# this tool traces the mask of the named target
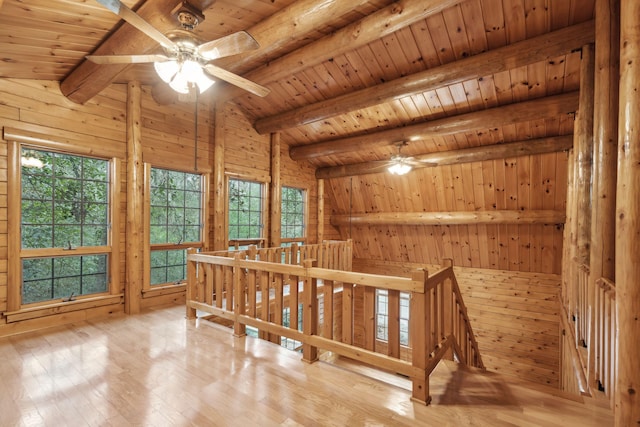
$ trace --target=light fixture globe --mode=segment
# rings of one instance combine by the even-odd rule
[[[399,155],[391,157],[391,164],[388,168],[389,172],[396,175],[404,175],[412,170],[412,166],[408,164],[406,158]]]
[[[397,154],[392,156],[390,160],[390,163],[387,169],[391,173],[397,175],[402,175],[406,174],[412,170],[412,167],[409,161],[411,159],[406,157],[401,154],[401,148],[408,144],[404,141],[397,144],[398,152]]]

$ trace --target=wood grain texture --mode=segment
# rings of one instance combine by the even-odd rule
[[[261,340],[248,337],[234,338],[230,329],[203,320],[185,321],[181,306],[147,311],[141,316],[120,316],[106,322],[84,321],[72,327],[57,327],[46,331],[0,340],[0,390],[5,397],[1,402],[0,420],[7,425],[16,425],[28,421],[33,423],[125,425],[129,424],[270,425],[359,424],[430,425],[452,423],[462,426],[478,425],[480,419],[493,426],[536,425],[560,426],[569,423],[588,426],[609,425],[612,417],[607,411],[545,387],[532,388],[520,381],[506,381],[502,375],[488,373],[483,374],[448,363],[439,365],[432,376],[432,404],[428,407],[409,402],[410,390],[407,380],[350,363],[343,359],[309,365],[301,362],[299,354]],[[185,363],[184,353],[193,355]],[[95,382],[105,386],[96,389]],[[201,345],[210,342],[216,346]]]
[[[454,267],[455,272],[479,347],[483,361],[488,370],[501,373],[506,376],[541,384],[558,387],[560,378],[559,373],[560,352],[559,341],[559,307],[558,293],[560,289],[560,279],[558,275],[534,273],[519,273],[506,271],[458,267]],[[437,271],[437,265],[362,259],[356,258],[354,262],[354,270],[359,271],[408,277],[413,269],[428,267],[429,271]]]

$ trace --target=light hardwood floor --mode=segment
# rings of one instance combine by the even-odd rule
[[[612,426],[612,417],[607,410],[543,392],[504,380],[499,374],[481,373],[459,367],[452,363],[441,363],[431,377],[433,402],[429,407],[410,402],[409,381],[394,376],[392,385],[348,369],[349,364],[320,362],[309,365],[301,361],[299,354],[251,337],[235,338],[229,329],[204,320],[187,321],[181,305],[146,311],[143,315],[130,316],[120,315],[100,321],[91,321],[0,339],[0,426],[127,426],[131,425],[150,426],[344,426],[375,425],[406,426]]]

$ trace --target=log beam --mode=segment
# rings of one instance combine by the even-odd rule
[[[244,77],[265,85],[296,73],[302,70],[319,64],[329,59],[353,50],[391,34],[401,29],[462,2],[460,0],[400,0],[358,21],[269,63],[243,75]],[[216,96],[221,100],[228,100],[243,94],[238,88],[230,87],[226,91]],[[350,1],[341,0],[340,2],[353,6]],[[291,15],[290,19],[296,20],[299,18]],[[314,25],[320,23],[314,20]]]
[[[436,225],[517,224],[563,224],[565,220],[565,213],[561,211],[543,210],[493,210],[489,211],[468,211],[446,212],[397,212],[348,215],[331,215],[331,224],[335,226],[366,226],[389,225],[413,226]]]
[[[61,91],[67,98],[76,103],[83,104],[106,88],[118,75],[131,64],[99,65],[85,59],[85,60],[62,81],[60,87]],[[91,54],[96,55],[131,54],[143,54],[159,48],[158,43],[128,23],[123,23],[116,31]],[[163,33],[175,28],[174,19],[167,19],[173,10],[182,0],[166,0],[162,1],[146,1],[136,12],[157,29]]]
[[[446,64],[381,84],[349,93],[257,120],[254,127],[261,134],[278,131],[300,126],[339,115],[421,93],[438,88],[497,73],[566,54],[583,45],[594,41],[594,25],[593,20],[522,41],[500,48]]]
[[[619,114],[618,171],[617,180],[616,219],[616,264],[615,272],[618,350],[617,373],[615,395],[615,426],[619,427],[640,425],[640,369],[638,369],[638,355],[640,351],[640,264],[637,259],[640,252],[640,196],[638,192],[640,185],[640,107],[637,96],[640,91],[640,25],[638,18],[640,14],[640,3],[636,0],[621,0]]]
[[[279,247],[281,243],[282,190],[281,185],[281,158],[280,160],[281,150],[280,133],[273,133],[271,136],[271,153],[270,174],[271,178],[270,187],[270,196],[269,241],[267,247]]]
[[[463,132],[475,132],[479,129],[486,129],[533,120],[552,118],[562,114],[574,113],[578,107],[578,91],[559,95],[533,100],[429,121],[410,126],[396,128],[374,133],[337,139],[312,144],[290,147],[290,157],[294,160],[314,159],[325,156],[389,146],[395,144],[399,141],[413,141]]]
[[[369,2],[369,0],[352,0],[348,1],[332,0],[299,0],[247,29],[260,45],[259,49],[216,60],[217,65],[227,70],[241,74],[246,71],[246,64],[266,59],[270,55],[282,48],[292,41],[303,39],[310,33],[317,30],[318,26],[325,22],[330,22],[342,16],[361,5]],[[152,92],[155,101],[162,105],[168,104],[179,100],[178,94],[165,84],[159,83],[153,87]],[[231,85],[222,85],[211,90],[217,90],[214,96],[217,101],[225,101],[247,93],[246,91]]]
[[[550,153],[568,150],[573,146],[573,139],[571,135],[535,139],[509,143],[504,143],[486,146],[472,147],[464,149],[429,153],[413,157],[412,165],[414,169],[464,163],[517,157],[530,155]],[[389,165],[388,159],[381,161],[375,161],[331,167],[317,168],[315,176],[319,179],[324,179],[386,172]]]

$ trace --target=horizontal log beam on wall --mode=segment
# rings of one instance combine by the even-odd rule
[[[578,91],[564,94],[517,103],[424,122],[409,126],[385,130],[380,132],[337,139],[305,145],[290,147],[290,157],[294,160],[310,159],[343,153],[367,150],[377,147],[383,147],[396,144],[400,141],[413,141],[465,132],[476,132],[480,129],[489,129],[522,122],[556,117],[562,114],[574,113],[578,107]]]
[[[434,152],[421,155],[413,156],[411,164],[414,169],[447,165],[508,158],[565,151],[571,149],[573,144],[573,135],[560,136],[483,146],[440,152]],[[316,178],[325,179],[385,172],[390,164],[389,160],[382,160],[330,167],[317,168],[316,173]]]
[[[565,220],[565,212],[549,210],[493,210],[489,211],[468,211],[446,212],[405,212],[373,213],[349,215],[332,215],[330,221],[333,226],[347,226],[351,225],[360,226],[387,225],[465,225],[488,224],[563,224]]]
[[[489,75],[563,55],[594,41],[594,21],[590,21],[559,30],[446,64],[381,84],[308,105],[255,121],[255,129],[262,134],[289,129],[350,112],[454,84]]]

